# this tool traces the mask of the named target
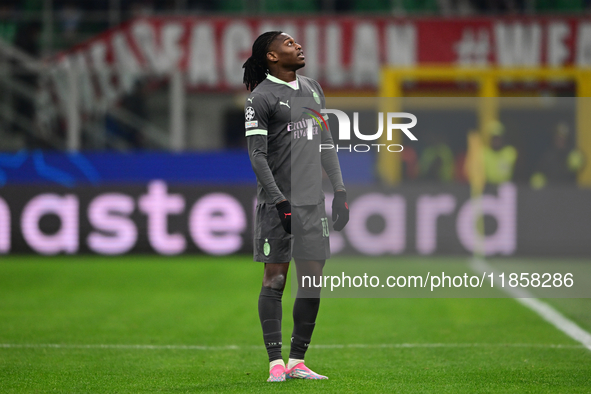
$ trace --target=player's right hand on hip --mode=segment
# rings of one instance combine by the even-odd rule
[[[280,220],[282,225],[284,229],[287,233],[291,234],[291,205],[287,199],[276,204],[277,209]]]

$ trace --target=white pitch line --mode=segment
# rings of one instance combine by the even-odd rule
[[[400,343],[398,344],[371,344],[323,345],[310,345],[310,347],[317,349],[329,349],[352,348],[423,348],[459,348],[482,347],[509,347],[513,348],[517,347],[522,348],[554,348],[577,349],[584,348],[580,345],[545,344],[510,343],[426,343]]]
[[[153,345],[131,344],[0,344],[0,348],[45,348],[68,349],[127,349],[150,350],[206,350],[210,351],[223,350],[229,350],[252,349],[263,347],[264,346],[236,346],[232,345],[222,346],[186,345]]]
[[[509,348],[537,348],[560,349],[583,349],[584,347],[580,345],[548,344],[506,343],[396,343],[391,344],[342,344],[310,345],[311,348],[318,349],[375,349],[398,348],[470,348],[474,347]],[[215,351],[240,350],[263,349],[263,345],[239,346],[235,345],[221,346],[181,345],[152,345],[130,344],[0,344],[0,348],[33,348],[76,349],[125,349],[148,350],[192,350]]]
[[[494,276],[496,284],[521,304],[535,312],[541,317],[548,322],[571,338],[580,343],[591,351],[591,334],[577,325],[577,324],[563,315],[551,306],[534,297],[531,293],[526,290],[521,288],[501,287],[496,274]],[[478,258],[473,258],[470,264],[474,270],[482,272],[494,272],[494,270],[485,260]]]

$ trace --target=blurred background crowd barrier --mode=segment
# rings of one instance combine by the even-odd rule
[[[31,252],[45,254],[86,252],[118,254],[132,252],[225,254],[250,251],[255,179],[248,160],[243,122],[246,91],[242,82],[242,66],[258,33],[278,29],[293,35],[303,46],[307,62],[301,73],[320,81],[330,104],[348,112],[359,112],[368,130],[375,130],[375,114],[380,104],[371,107],[371,98],[396,98],[390,107],[414,113],[418,118],[416,143],[405,140],[402,154],[338,152],[353,207],[390,199],[391,217],[364,209],[357,226],[341,234],[332,233],[334,251],[348,250],[364,254],[473,254],[475,227],[463,209],[475,195],[475,184],[483,183],[485,255],[589,255],[591,242],[591,35],[590,2],[581,0],[421,0],[308,0],[304,1],[226,0],[127,1],[3,0],[0,10],[0,253]]]

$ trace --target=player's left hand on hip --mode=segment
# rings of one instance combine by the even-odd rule
[[[334,197],[332,203],[332,213],[333,227],[335,231],[341,231],[349,221],[349,209],[347,201],[347,196],[345,191],[338,191],[334,193]]]

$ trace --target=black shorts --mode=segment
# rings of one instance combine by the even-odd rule
[[[256,206],[254,230],[254,260],[266,263],[287,263],[293,258],[304,260],[324,260],[330,257],[329,232],[329,223],[326,216],[324,200],[319,205],[292,207],[292,235],[286,233],[281,224],[275,204],[260,204]]]

